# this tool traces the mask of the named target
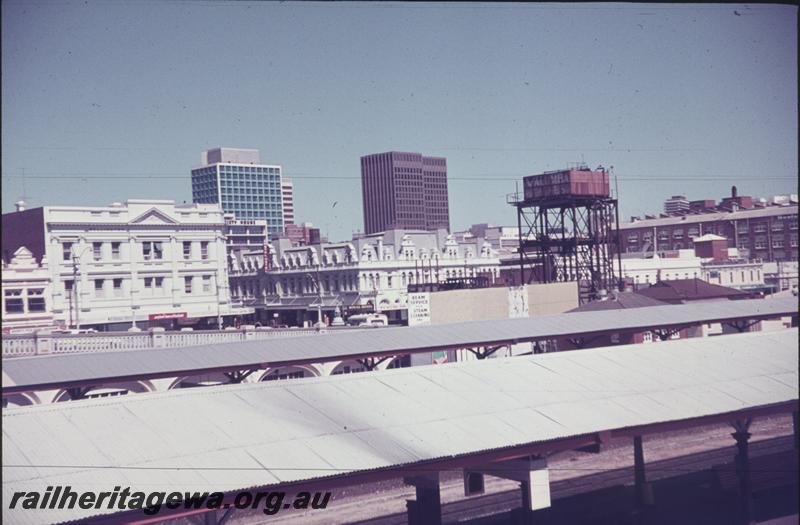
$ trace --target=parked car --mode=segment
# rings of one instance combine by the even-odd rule
[[[350,316],[347,320],[347,326],[374,327],[388,326],[388,317],[383,314],[358,314]]]
[[[73,335],[88,334],[98,333],[97,329],[90,328],[85,329],[62,329],[54,330],[50,333],[57,334],[69,334]]]

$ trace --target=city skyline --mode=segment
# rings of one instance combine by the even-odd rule
[[[13,202],[24,196],[30,207],[53,205],[100,205],[131,198],[157,198],[191,202],[190,168],[196,167],[197,152],[217,146],[256,148],[295,182],[295,220],[317,224],[329,239],[346,239],[364,223],[360,204],[359,157],[375,151],[420,151],[447,158],[452,230],[463,229],[474,223],[512,224],[515,214],[504,198],[525,176],[577,162],[615,167],[622,217],[658,212],[669,195],[685,194],[689,199],[721,198],[732,184],[752,197],[797,192],[797,92],[795,8],[790,6],[587,5],[371,4],[162,3],[144,9],[114,3],[26,3],[3,3],[3,213],[13,211]],[[236,27],[220,46],[218,28]]]

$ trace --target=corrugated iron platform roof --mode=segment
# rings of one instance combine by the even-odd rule
[[[797,402],[798,330],[792,330],[692,339],[425,367],[418,367],[363,374],[165,392],[10,409],[3,412],[3,499],[8,503],[14,491],[43,490],[48,486],[69,485],[75,490],[108,491],[119,485],[135,490],[230,491],[360,473],[402,469],[496,451],[514,452],[514,448],[599,432],[699,418]],[[63,522],[111,512],[107,510],[11,510],[3,508],[4,522],[28,525]]]
[[[356,330],[301,337],[282,338],[175,348],[45,356],[8,359],[3,361],[2,388],[7,393],[80,385],[100,384],[118,380],[190,375],[203,372],[281,366],[292,364],[315,363],[373,356],[386,356],[566,337],[688,325],[732,319],[754,319],[797,314],[797,298],[783,298],[659,306],[622,310],[580,312],[523,318],[412,327]]]

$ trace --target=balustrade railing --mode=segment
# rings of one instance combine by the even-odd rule
[[[39,332],[32,334],[14,334],[2,336],[2,359],[41,355],[135,350],[145,350],[158,348],[181,347],[283,337],[310,335],[320,333],[316,328],[277,329],[247,328],[234,330],[214,330],[175,332],[156,329],[139,332],[106,332],[87,334],[55,334],[47,332]],[[357,327],[327,327],[329,331],[355,329]]]

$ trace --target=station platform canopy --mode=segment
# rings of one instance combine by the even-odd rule
[[[469,348],[543,340],[681,327],[724,321],[756,320],[798,315],[797,298],[727,301],[646,307],[633,309],[580,312],[532,317],[427,326],[349,330],[316,335],[225,343],[176,348],[69,354],[15,358],[3,360],[2,387],[4,395],[22,392],[102,384],[113,382],[285,366]]]
[[[584,446],[599,434],[640,435],[680,425],[695,425],[798,410],[798,330],[784,330],[643,344],[390,370],[363,374],[192,389],[8,409],[3,411],[3,500],[8,502],[15,491],[44,491],[48,486],[69,485],[84,491],[108,491],[121,484],[135,491],[219,491],[230,495],[240,490],[299,487],[309,490],[474,465]],[[4,506],[2,519],[9,524],[37,525],[106,516],[121,510],[11,510]]]

